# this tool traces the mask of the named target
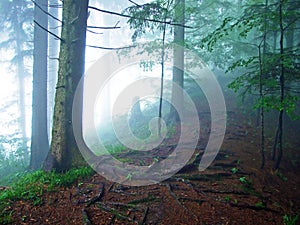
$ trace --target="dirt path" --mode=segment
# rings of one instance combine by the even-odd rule
[[[235,115],[231,115],[223,145],[217,157],[208,169],[200,173],[197,169],[196,164],[191,164],[169,179],[159,184],[142,187],[132,187],[120,185],[106,180],[98,174],[83,182],[79,182],[70,188],[61,188],[59,191],[43,194],[43,204],[36,206],[29,202],[18,201],[13,206],[13,224],[60,224],[64,225],[73,224],[181,224],[224,225],[228,224],[233,225],[237,224],[250,225],[283,225],[283,214],[292,215],[299,214],[300,199],[299,183],[300,185],[299,163],[292,166],[287,156],[289,151],[297,149],[297,144],[292,143],[286,153],[280,171],[276,173],[271,172],[272,162],[268,159],[265,170],[260,170],[259,139],[256,130],[233,119]],[[201,137],[198,152],[201,156],[203,152],[203,141],[206,137]]]

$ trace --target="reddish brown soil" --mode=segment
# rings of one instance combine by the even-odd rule
[[[30,202],[18,201],[13,206],[13,224],[59,224],[63,225],[74,224],[181,224],[224,225],[228,224],[259,225],[283,225],[282,216],[286,214],[291,215],[299,214],[300,199],[299,154],[299,141],[296,133],[285,149],[283,160],[281,164],[281,169],[277,172],[272,171],[273,162],[268,158],[271,150],[267,149],[267,162],[264,170],[260,170],[259,135],[259,130],[249,125],[245,118],[239,116],[239,119],[243,118],[245,122],[238,121],[235,113],[229,114],[227,131],[223,145],[213,164],[205,172],[200,172],[194,167],[186,168],[169,179],[159,184],[141,187],[129,187],[110,182],[97,174],[85,181],[76,183],[70,188],[62,188],[54,192],[46,193],[42,196],[43,204],[35,206]],[[251,183],[245,184],[238,179],[244,176]],[[238,168],[237,174],[232,172],[231,168]],[[269,147],[273,144],[267,140]],[[291,154],[294,160],[291,164]],[[201,147],[197,150],[201,153]]]

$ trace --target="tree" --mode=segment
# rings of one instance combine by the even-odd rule
[[[10,1],[6,0],[0,2],[1,18],[3,29],[7,34],[7,40],[1,41],[1,48],[9,49],[13,50],[13,56],[10,61],[12,66],[11,68],[15,73],[17,78],[18,92],[18,100],[19,116],[18,120],[19,131],[21,135],[22,142],[21,147],[24,153],[24,161],[29,162],[29,154],[27,146],[27,142],[28,140],[26,132],[27,128],[26,119],[26,103],[25,99],[26,93],[25,83],[26,79],[24,78],[28,77],[29,73],[26,68],[25,61],[32,57],[31,34],[31,26],[29,26],[29,22],[32,20],[33,11],[29,0],[14,0]]]
[[[161,91],[160,95],[159,118],[161,118],[162,112],[161,113],[162,105],[164,71],[164,58],[165,42],[171,38],[166,37],[166,28],[167,24],[172,25],[170,29],[173,33],[173,43],[178,46],[184,46],[185,42],[185,0],[176,0],[175,2],[168,0],[158,0],[142,5],[137,5],[129,7],[126,11],[132,16],[128,21],[130,25],[135,31],[132,38],[134,41],[139,37],[146,33],[149,29],[154,35],[158,32],[162,32],[162,58],[161,62],[162,66]],[[178,68],[184,68],[184,51],[182,47],[174,47],[173,54],[173,83],[174,85],[171,91],[172,95],[171,98],[171,102],[179,108],[183,108],[183,92],[184,74],[183,70]],[[179,122],[179,117],[175,107],[171,106],[168,120],[171,124]],[[158,125],[160,133],[160,119]],[[179,88],[175,88],[176,84]]]
[[[254,1],[244,6],[242,15],[237,18],[225,18],[222,25],[210,34],[207,39],[210,46],[224,39],[223,37],[229,36],[231,32],[238,31],[238,35],[239,39],[244,39],[244,43],[247,43],[255,49],[259,49],[258,54],[246,54],[240,59],[235,62],[229,67],[229,71],[240,67],[244,68],[246,72],[235,79],[229,86],[236,91],[241,91],[243,97],[257,95],[260,96],[256,99],[255,108],[260,108],[262,113],[262,119],[266,112],[273,110],[277,110],[279,114],[276,132],[274,142],[272,158],[275,160],[277,151],[278,150],[277,158],[273,169],[278,169],[282,157],[283,143],[283,115],[286,113],[293,117],[296,107],[296,102],[298,98],[295,94],[297,91],[297,84],[300,80],[299,73],[299,55],[295,52],[299,50],[299,45],[293,42],[293,33],[296,29],[297,21],[299,21],[299,5],[291,1],[280,1]],[[262,121],[262,145],[262,149],[261,153],[262,157],[262,161],[261,168],[264,164],[264,142],[264,127],[265,123]],[[254,32],[257,35],[253,36]],[[268,34],[275,34],[272,36]]]
[[[47,61],[48,33],[39,26],[47,29],[48,25],[48,16],[46,13],[48,10],[48,0],[38,0],[35,2],[34,13],[34,19],[36,22],[34,28],[34,41],[33,64],[33,82],[32,105],[32,127],[31,146],[30,169],[36,169],[40,168],[44,160],[47,155],[49,148],[47,126]]]
[[[59,39],[51,34],[53,34],[57,36],[59,36],[59,34],[61,22],[58,18],[59,18],[59,8],[60,6],[58,0],[48,0],[49,4],[49,13],[51,16],[48,20],[48,25],[49,25],[48,29],[51,33],[53,33],[48,35],[48,100],[48,106],[47,104],[48,110],[48,120],[47,124],[48,128],[49,140],[51,139],[51,135],[53,120],[54,103],[55,95],[55,88],[57,80],[58,68],[59,41]]]
[[[184,100],[183,97],[184,75],[184,71],[179,68],[184,68],[184,52],[183,48],[177,48],[175,45],[173,54],[173,84],[177,84],[180,89],[176,88],[173,85],[172,92],[172,97],[171,102],[178,106],[178,108],[183,109],[183,104]],[[185,0],[175,0],[174,15],[174,21],[183,26],[175,26],[174,29],[174,41],[173,39],[174,44],[181,46],[184,46],[185,37],[184,23],[185,25]],[[170,122],[179,122],[179,117],[174,107],[171,107],[170,112]]]
[[[86,165],[76,143],[74,136],[72,124],[72,105],[75,92],[78,84],[84,73],[86,34],[88,12],[88,0],[79,1],[77,0],[63,0],[63,6],[62,27],[59,60],[59,65],[58,80],[56,90],[54,113],[51,147],[43,166],[44,170],[49,171],[53,169],[59,171],[63,171],[75,167]]]

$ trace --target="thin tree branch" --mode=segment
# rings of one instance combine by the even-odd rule
[[[96,35],[101,34],[102,35],[104,33],[95,32],[89,29],[87,29],[87,32],[89,32],[93,34],[98,34]]]
[[[116,27],[118,26],[111,27],[108,27],[96,26],[87,26],[87,28],[96,29],[118,29],[122,28],[120,26]]]
[[[62,5],[60,4],[49,4],[48,7],[53,8],[62,8]]]
[[[50,12],[45,11],[42,7],[33,0],[31,0],[34,4],[36,6],[43,12],[55,20],[56,20],[62,23],[62,21],[57,18],[49,13]]]
[[[120,50],[130,48],[137,47],[135,45],[131,46],[123,47],[115,48],[109,47],[105,47],[90,45],[85,45],[88,47],[100,49],[107,50]]]
[[[297,22],[298,19],[299,21],[299,18],[296,18],[288,24],[287,23],[286,27],[283,28],[284,32],[286,30],[291,26]]]
[[[42,26],[35,20],[34,19],[34,23],[38,25],[39,27],[47,32],[52,35],[56,38],[63,42],[64,42],[64,40],[52,32]]]
[[[91,9],[101,12],[106,13],[123,17],[128,18],[142,20],[152,22],[164,24],[167,24],[175,26],[180,26],[186,28],[190,28],[190,29],[194,27],[184,25],[182,24],[174,23],[171,21],[163,21],[154,19],[150,19],[135,17],[128,15],[115,12],[104,10],[97,8],[98,7],[89,6],[89,9]]]
[[[140,5],[135,2],[131,0],[127,0],[130,2],[135,5],[139,7],[141,7],[141,5]]]

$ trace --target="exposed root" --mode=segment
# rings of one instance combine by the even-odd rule
[[[109,207],[102,203],[97,203],[98,207],[102,210],[110,213],[116,217],[116,219],[119,219],[131,222],[133,222],[133,221],[130,217],[125,214],[124,214],[113,208]]]
[[[181,203],[176,195],[173,191],[171,185],[168,183],[166,183],[166,187],[167,187],[170,194],[183,209],[188,213],[194,217],[196,221],[198,220],[197,216],[189,210],[182,204]]]
[[[222,194],[227,194],[242,195],[249,195],[249,193],[245,193],[247,192],[232,190],[234,191],[221,191],[209,189],[205,190],[202,190],[202,192],[207,193]]]
[[[141,223],[142,225],[146,224],[147,216],[149,211],[149,207],[146,207],[145,211],[142,222]]]
[[[235,207],[247,209],[250,209],[258,211],[262,210],[271,212],[275,213],[279,213],[279,212],[273,209],[265,207],[261,207],[253,205],[245,204],[240,204],[230,203],[230,206]]]
[[[101,183],[101,186],[99,194],[91,199],[87,202],[87,207],[88,207],[93,204],[97,202],[97,201],[101,201],[102,198],[104,194],[105,184],[103,183]]]
[[[90,221],[87,213],[85,208],[83,208],[82,211],[82,221],[83,225],[92,225],[91,221]]]

